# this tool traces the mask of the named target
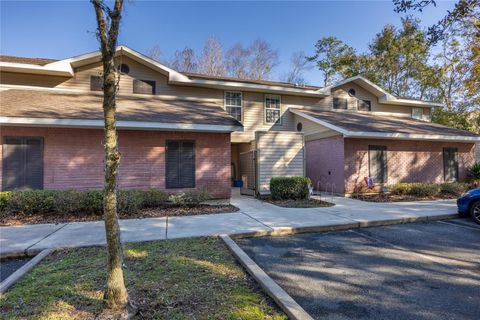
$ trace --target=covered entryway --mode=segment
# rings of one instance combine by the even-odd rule
[[[256,152],[253,150],[241,153],[240,154],[240,176],[243,183],[241,188],[240,193],[244,195],[255,195],[256,187],[256,182],[257,178],[256,173]]]

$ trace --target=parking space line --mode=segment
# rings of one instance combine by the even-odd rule
[[[480,231],[480,228],[478,228],[470,226],[459,224],[447,221],[437,221],[435,222],[446,224],[455,226],[465,228],[474,230],[479,231]]]
[[[385,240],[368,235],[355,230],[347,230],[350,232],[366,238],[386,244],[394,248],[405,252],[414,254],[422,257],[433,262],[459,272],[470,275],[475,275],[473,276],[478,277],[478,273],[466,270],[453,266],[449,264],[445,263],[445,260],[467,263],[464,261],[458,260],[456,259],[443,257],[439,257],[425,253],[417,251],[416,250],[400,246]]]

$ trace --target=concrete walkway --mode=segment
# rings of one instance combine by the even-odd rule
[[[169,239],[188,237],[226,234],[230,235],[252,233],[288,232],[292,230],[307,228],[318,231],[322,228],[341,228],[369,226],[381,224],[406,222],[429,218],[433,219],[456,214],[456,201],[450,200],[392,203],[371,203],[340,197],[328,197],[322,199],[336,203],[334,207],[301,209],[283,208],[248,197],[239,195],[238,190],[234,190],[231,203],[240,208],[240,212],[184,217],[125,219],[120,221],[121,235],[122,242],[134,242]],[[34,253],[47,248],[72,247],[95,245],[102,245],[106,243],[103,220],[95,222],[84,222],[17,226],[11,227],[0,227],[0,257],[9,256],[20,253]]]

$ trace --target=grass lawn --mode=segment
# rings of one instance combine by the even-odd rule
[[[139,310],[137,319],[288,319],[238,264],[220,239],[216,238],[195,238],[131,244],[125,245],[126,282],[130,295]],[[47,258],[0,297],[0,319],[92,319],[102,312],[102,292],[105,283],[106,253],[105,247],[91,247],[57,252]]]

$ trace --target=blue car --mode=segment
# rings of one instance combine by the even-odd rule
[[[458,212],[463,215],[470,215],[476,223],[480,224],[480,188],[475,188],[477,189],[472,189],[463,194],[457,201]]]

